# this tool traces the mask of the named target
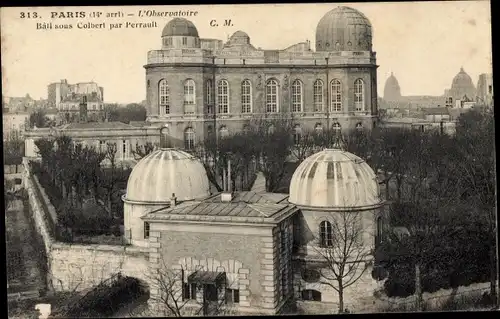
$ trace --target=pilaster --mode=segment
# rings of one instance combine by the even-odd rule
[[[260,262],[261,303],[260,306],[265,309],[274,310],[277,305],[277,299],[276,299],[279,280],[278,279],[278,275],[276,271],[276,266],[278,251],[275,238],[277,233],[277,227],[273,231],[273,236],[265,237],[261,237]]]
[[[249,269],[244,268],[240,268],[238,272],[239,282],[239,306],[242,307],[250,307],[250,302],[249,297],[250,299],[249,282]]]

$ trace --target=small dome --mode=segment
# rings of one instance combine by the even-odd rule
[[[228,43],[232,45],[237,44],[250,44],[250,38],[247,33],[246,33],[242,31],[236,31],[229,39]]]
[[[317,25],[316,34],[316,51],[371,51],[372,47],[372,29],[371,24],[367,17],[362,13],[352,8],[341,6],[330,11],[324,15]]]
[[[462,99],[465,95],[469,98],[475,98],[475,88],[471,78],[461,67],[460,71],[453,79],[450,92],[454,99]]]
[[[197,29],[194,24],[190,21],[186,19],[182,18],[174,18],[166,24],[162,32],[162,37],[171,36],[186,36],[199,37]]]
[[[397,100],[401,98],[401,92],[400,87],[398,81],[392,72],[391,71],[391,76],[387,79],[384,88],[384,100],[391,101]]]
[[[209,183],[204,166],[193,156],[183,151],[172,149],[158,149],[140,160],[134,167],[129,177],[127,185],[125,199],[131,201],[157,203],[169,203],[173,193],[179,201],[185,201],[204,198],[210,195],[209,188]]]
[[[313,155],[303,161],[294,172],[291,180],[289,202],[299,206],[315,208],[352,209],[362,209],[380,206],[382,202],[379,196],[379,186],[374,172],[366,162],[354,154],[337,149],[326,149]]]

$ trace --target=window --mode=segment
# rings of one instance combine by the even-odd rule
[[[229,136],[229,132],[226,126],[221,126],[219,132],[219,136],[222,138],[227,138]]]
[[[239,303],[239,290],[237,289],[226,289],[225,299],[226,303],[231,304],[235,303]]]
[[[128,158],[128,147],[127,147],[128,145],[127,140],[123,140],[122,143],[122,158]]]
[[[332,125],[333,132],[335,136],[336,136],[340,135],[341,131],[341,127],[339,123],[337,122]]]
[[[148,239],[150,235],[150,224],[148,222],[144,222],[144,239]]]
[[[182,39],[182,43],[183,45],[187,45],[187,37],[183,37]]]
[[[383,232],[383,224],[382,217],[380,216],[378,217],[377,218],[377,241],[379,244],[382,240]]]
[[[356,125],[356,129],[357,131],[361,131],[363,130],[363,126],[361,122],[358,122]]]
[[[251,90],[252,92],[251,84],[249,80],[244,80],[242,83],[241,91],[241,95],[242,113],[251,113],[252,111],[252,99]]]
[[[217,286],[214,284],[206,284],[208,285],[204,285],[205,292],[207,301],[219,301],[218,299],[218,295]]]
[[[244,134],[248,134],[250,131],[250,126],[248,124],[244,124],[246,125],[243,125],[243,132]]]
[[[354,92],[355,110],[358,111],[364,111],[364,83],[362,79],[356,79],[354,83]]]
[[[100,140],[99,143],[99,151],[101,151],[102,152],[107,150],[106,143],[104,140]]]
[[[159,93],[158,91],[159,98],[159,114],[162,115],[169,114],[170,112],[169,97],[169,89],[168,82],[164,79],[159,81]]]
[[[229,112],[229,88],[228,81],[226,80],[220,80],[218,84],[217,100],[218,102],[218,112],[221,114],[228,114]]]
[[[303,98],[302,88],[303,86],[301,81],[297,80],[295,80],[292,84],[291,90],[292,96],[292,112],[302,112]]]
[[[307,289],[308,290],[303,290],[301,294],[302,294],[302,299],[306,301],[321,301],[321,294],[319,291],[315,290]]]
[[[327,221],[324,221],[320,223],[320,246],[323,247],[331,247],[333,244],[333,234],[332,227],[331,223]]]
[[[272,79],[266,83],[266,112],[269,113],[274,113],[278,112],[279,108],[278,97],[278,83],[276,80]]]
[[[212,105],[212,82],[211,80],[207,80],[206,83],[206,99],[205,103],[208,105]]]
[[[186,283],[183,283],[182,292],[183,296],[183,300],[195,300],[196,298],[196,292],[197,288],[195,283],[190,284]]]
[[[194,114],[195,112],[195,107],[194,109],[195,101],[195,84],[194,80],[190,79],[189,79],[185,81],[184,86],[184,103],[185,111],[184,109],[185,114]]]
[[[295,125],[293,135],[294,145],[298,145],[300,143],[301,139],[301,130],[300,125]]]
[[[342,86],[340,81],[336,79],[333,79],[331,83],[331,112],[340,112],[342,109]]]
[[[193,129],[191,128],[187,128],[184,134],[184,145],[186,150],[190,150],[194,149],[195,141],[195,134]]]
[[[323,111],[323,81],[321,80],[316,80],[314,83],[313,91],[314,101],[314,110],[315,112],[319,112]]]
[[[492,91],[492,85],[489,85],[488,88],[488,93],[490,94],[494,93]]]

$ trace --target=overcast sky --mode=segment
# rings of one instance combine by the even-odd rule
[[[196,25],[201,38],[216,38],[226,41],[228,36],[240,29],[249,34],[252,45],[266,49],[283,49],[293,44],[309,40],[313,49],[317,24],[325,13],[343,3],[330,4],[230,5],[191,6],[103,7],[49,7],[35,9],[42,18],[28,20],[19,18],[20,11],[30,11],[26,8],[1,8],[2,66],[3,96],[23,96],[28,93],[35,98],[47,98],[47,84],[65,79],[71,83],[93,81],[104,87],[105,101],[110,102],[137,102],[145,99],[145,65],[148,50],[161,49],[161,33],[163,26],[173,18],[133,18],[107,19],[107,24],[114,22],[158,22],[158,28],[148,29],[82,30],[75,27],[70,30],[36,30],[36,22],[49,22],[64,24],[91,21],[87,19],[50,19],[50,11],[91,11],[136,13],[140,10],[173,11],[184,10],[198,11],[198,16],[189,19]],[[351,3],[345,4],[364,13],[373,25],[373,47],[377,54],[379,96],[383,95],[384,82],[393,71],[399,82],[403,95],[441,95],[462,66],[476,85],[479,73],[492,73],[491,58],[491,18],[489,1],[430,2],[382,3]],[[231,19],[233,27],[210,27],[211,19]]]

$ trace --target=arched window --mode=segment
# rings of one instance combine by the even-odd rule
[[[206,81],[206,85],[205,92],[206,92],[205,96],[206,102],[205,100],[206,105],[207,105],[211,106],[213,102],[212,101],[212,80],[208,80]]]
[[[331,247],[333,244],[333,232],[331,223],[327,221],[322,221],[320,224],[320,246],[323,247]]]
[[[321,123],[317,123],[315,126],[314,131],[319,134],[320,133],[324,132],[323,131],[323,127]]]
[[[298,145],[300,143],[301,139],[301,128],[298,124],[294,126],[293,137],[294,145]]]
[[[194,114],[195,112],[195,84],[194,80],[190,79],[189,79],[184,82],[184,108],[185,114]]]
[[[218,82],[217,95],[218,109],[218,113],[223,114],[228,114],[229,112],[229,85],[227,80],[221,80]]]
[[[331,81],[331,112],[340,112],[342,109],[342,86],[341,82],[337,79],[335,79]]]
[[[242,82],[241,89],[241,97],[242,113],[251,113],[252,111],[252,89],[251,84],[249,80],[245,80]]]
[[[358,111],[364,111],[364,83],[362,79],[356,79],[354,83],[354,94],[355,110]]]
[[[270,79],[266,84],[266,112],[269,113],[274,113],[278,112],[279,108],[278,91],[278,84],[277,80],[273,79]]]
[[[302,296],[302,300],[309,301],[321,301],[321,292],[317,291],[318,290],[307,289],[306,290],[302,290],[301,294]]]
[[[356,129],[357,131],[361,131],[363,130],[363,126],[361,122],[358,122],[356,125]]]
[[[295,80],[292,84],[291,89],[292,97],[291,95],[292,108],[292,112],[302,112],[303,106],[303,86],[301,81],[299,80]]]
[[[318,79],[314,83],[313,89],[314,103],[314,111],[317,112],[322,112],[323,110],[323,103],[324,105],[323,99],[324,95],[323,94],[323,81]]]
[[[338,136],[341,132],[341,127],[340,123],[337,122],[332,125],[332,129],[335,136]]]
[[[275,128],[273,124],[270,124],[268,127],[268,132],[269,134],[273,134],[275,132]]]
[[[224,125],[220,127],[219,132],[219,136],[222,138],[227,138],[229,136],[229,132],[226,126],[225,127]]]
[[[195,143],[195,133],[193,129],[192,128],[188,128],[185,130],[184,137],[184,145],[186,150],[190,150],[194,149]]]
[[[158,93],[159,99],[159,114],[162,115],[169,114],[170,112],[169,97],[169,88],[168,83],[165,79],[161,79],[159,83]]]

